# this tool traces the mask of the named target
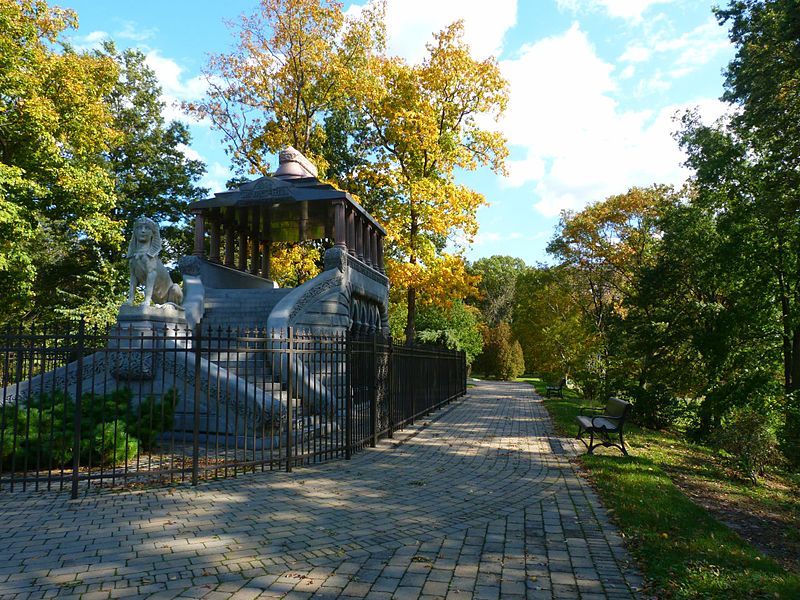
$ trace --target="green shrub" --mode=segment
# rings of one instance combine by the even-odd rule
[[[774,426],[774,420],[769,410],[758,408],[753,406],[735,407],[724,417],[721,425],[714,435],[714,440],[719,447],[729,453],[732,467],[755,483],[758,475],[762,475],[766,467],[776,462],[778,456],[777,451],[777,441]]]
[[[177,393],[173,390],[169,390],[159,402],[153,396],[149,396],[141,402],[129,420],[129,433],[140,441],[143,449],[149,451],[155,447],[159,433],[173,429],[175,408],[177,401]]]
[[[419,308],[416,319],[417,332],[415,341],[423,343],[430,343],[465,352],[468,365],[472,365],[475,359],[481,352],[483,345],[483,340],[479,326],[480,312],[473,307],[465,305],[463,301],[455,301],[449,308],[434,306],[425,306]]]
[[[40,398],[26,406],[6,406],[3,410],[2,421],[4,425],[0,435],[2,439],[2,456],[0,460],[3,469],[9,469],[13,466],[19,469],[30,469],[51,464],[58,466],[72,462],[72,427],[64,428],[64,394],[56,394]],[[75,412],[69,412],[70,420]]]
[[[108,422],[104,422],[97,425],[94,430],[91,438],[81,436],[81,463],[86,464],[110,466],[124,463],[137,455],[139,450],[139,443],[137,439],[129,435],[124,421],[118,419]]]
[[[80,461],[82,465],[111,465],[126,461],[137,454],[140,449],[149,450],[154,449],[159,434],[173,427],[177,393],[171,389],[160,401],[150,396],[134,408],[132,404],[132,392],[126,388],[103,395],[85,394],[81,401]],[[74,425],[76,408],[74,401],[62,392],[43,394],[31,399],[27,405],[15,406],[10,405],[0,408],[0,466],[4,470],[25,470],[70,467],[74,457]]]
[[[523,351],[519,341],[514,340],[511,346],[511,353],[508,374],[508,379],[514,379],[521,376],[525,373],[525,364]]]
[[[525,369],[522,351],[520,344],[512,338],[510,326],[506,323],[500,323],[496,327],[484,329],[483,334],[484,338],[483,351],[478,362],[478,369],[488,376],[504,380],[513,379],[523,374]]]
[[[671,425],[680,417],[685,415],[688,409],[686,402],[678,398],[663,384],[653,384],[646,387],[635,385],[625,390],[625,397],[631,401],[632,407],[631,418],[638,424],[653,429],[662,429]]]

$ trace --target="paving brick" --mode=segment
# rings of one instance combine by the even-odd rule
[[[559,440],[565,454],[554,454],[549,440],[555,436],[545,410],[530,385],[518,383],[483,382],[464,397],[347,461],[336,461],[210,483],[116,494],[94,493],[69,502],[57,493],[0,496],[0,595],[37,598],[68,595],[234,598],[387,598],[429,600],[436,598],[567,598],[571,597],[636,598],[643,579],[631,566],[623,543],[591,488],[578,475],[568,460],[576,447],[568,440]],[[16,516],[22,503],[25,516],[24,527]]]

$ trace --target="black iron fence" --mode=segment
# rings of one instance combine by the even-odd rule
[[[108,333],[87,329],[82,322],[76,331],[28,330],[5,331],[0,336],[0,491],[69,489],[73,497],[92,487],[133,486],[232,477],[245,472],[281,469],[334,458],[346,458],[466,392],[465,354],[442,349],[394,345],[390,339],[284,331],[193,330],[157,323],[145,328],[117,328]]]

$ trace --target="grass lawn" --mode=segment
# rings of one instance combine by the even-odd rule
[[[625,439],[631,456],[625,458],[618,450],[602,448],[593,456],[583,455],[578,460],[624,535],[630,551],[642,567],[652,586],[648,591],[660,598],[742,599],[747,598],[800,599],[800,480],[784,474],[773,473],[757,486],[735,478],[712,449],[688,443],[677,435],[641,429],[627,423]],[[575,436],[577,429],[573,418],[588,405],[570,390],[565,390],[565,398],[546,399],[545,403],[560,434]],[[782,560],[780,565],[716,519],[711,513],[730,522],[767,551]],[[540,378],[522,378],[544,393],[545,384]]]

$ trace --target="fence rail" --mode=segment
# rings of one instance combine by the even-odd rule
[[[34,489],[69,490],[73,498],[88,488],[146,485],[234,477],[245,472],[283,469],[334,458],[347,458],[466,392],[466,363],[464,353],[428,347],[394,345],[388,338],[314,334],[294,331],[233,331],[169,328],[142,331],[118,328],[106,333],[87,329],[81,321],[76,331],[18,330],[0,333],[0,492]]]

